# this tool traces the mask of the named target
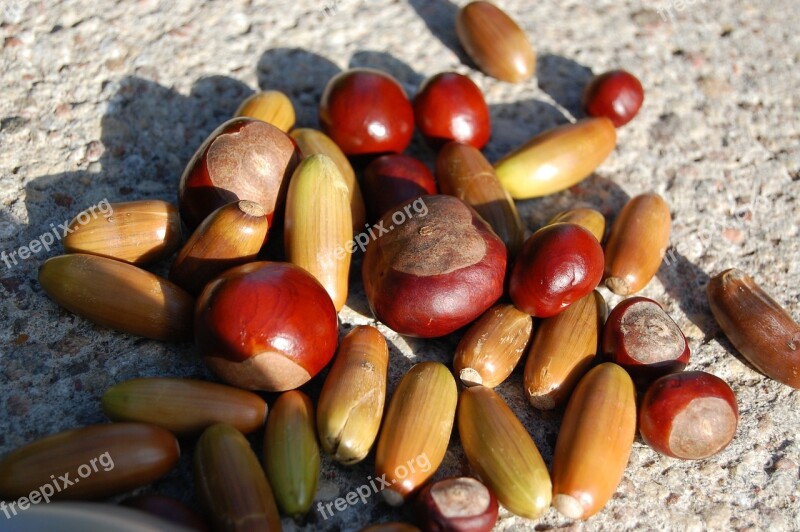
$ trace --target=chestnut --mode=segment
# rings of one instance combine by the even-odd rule
[[[391,213],[385,214],[373,230],[377,237],[366,248],[362,272],[366,296],[374,315],[399,334],[421,337],[436,337],[448,334],[476,319],[502,295],[506,261],[506,248],[489,226],[471,207],[455,197],[442,195],[431,195],[417,198],[400,205]]]
[[[271,227],[275,211],[282,204],[290,178],[300,159],[300,153],[292,139],[277,127],[255,119],[240,117],[224,122],[209,136],[195,153],[181,176],[179,187],[179,208],[183,219],[190,230],[194,230],[210,213],[229,203],[239,200],[250,200],[262,206]]]
[[[609,315],[604,327],[602,343],[602,352],[607,359],[625,368],[638,385],[648,384],[657,378],[672,373],[683,371],[689,361],[690,351],[687,340],[679,327],[657,302],[647,298],[638,296],[626,299],[617,305]]]
[[[585,88],[582,97],[582,104],[587,114],[593,117],[605,117],[611,120],[614,126],[618,128],[626,124],[636,116],[644,100],[644,92],[641,83],[635,76],[624,70],[613,70],[593,77]]]
[[[425,532],[489,532],[494,526],[498,517],[499,506],[495,495],[479,481],[470,477],[454,477],[436,481],[425,487],[418,497],[417,510],[419,522]]]
[[[734,437],[738,423],[738,409],[735,395],[727,383],[714,375],[700,371],[689,371],[665,376],[655,381],[648,389],[643,398],[639,411],[639,427],[642,438],[650,447],[662,454],[672,457],[686,459],[701,459],[709,457],[723,450]]]
[[[190,530],[205,532],[210,529],[203,518],[182,501],[165,495],[150,493],[127,498],[120,502],[120,505],[139,510],[150,514]]]
[[[428,79],[423,83],[413,102],[416,125],[428,143],[436,150],[451,140],[471,145],[478,149],[483,148],[489,140],[491,129],[489,110],[480,88],[468,77],[454,72],[442,72]]]
[[[604,261],[602,248],[592,233],[583,227],[569,223],[555,223],[543,227],[527,239],[513,266],[509,282],[509,295],[517,308],[533,316],[546,318],[557,314],[574,302],[589,294],[599,283],[603,274]]]
[[[417,159],[403,154],[388,154],[371,161],[364,170],[363,183],[363,189],[367,207],[371,220],[377,220],[391,209],[399,204],[423,195],[430,195],[437,194],[437,187],[434,177],[426,165]]]
[[[347,156],[367,155],[394,152],[400,153],[410,144],[414,127],[414,115],[412,106],[402,86],[390,75],[373,69],[360,68],[346,71],[334,76],[328,83],[321,98],[319,116],[321,125],[326,134],[331,137]]]
[[[337,346],[338,328],[336,313],[330,297],[320,283],[310,274],[301,268],[292,264],[275,262],[252,262],[228,270],[205,286],[197,302],[195,312],[195,340],[206,364],[226,382],[244,389],[272,391],[284,391],[296,388],[311,379],[331,360]]]

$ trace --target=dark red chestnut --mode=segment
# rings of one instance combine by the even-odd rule
[[[655,381],[646,392],[639,409],[639,427],[643,439],[651,448],[664,455],[685,459],[701,459],[709,457],[724,449],[734,437],[738,423],[738,409],[735,395],[728,384],[716,376],[700,371],[690,371],[665,376]]]
[[[337,316],[331,298],[321,284],[310,274],[301,268],[288,263],[270,262],[253,262],[227,270],[207,285],[197,301],[195,312],[195,337],[196,343],[207,365],[225,381],[240,388],[270,391],[283,391],[296,388],[311,379],[330,361],[336,348],[338,336]]]
[[[439,480],[428,485],[420,493],[417,506],[418,520],[424,532],[489,532],[494,526],[498,517],[499,506],[495,495],[479,481],[470,477],[456,477]]]
[[[435,75],[424,82],[414,100],[414,110],[417,127],[431,146],[437,149],[449,141],[455,141],[471,145],[479,149],[483,148],[488,141],[491,133],[491,127],[489,110],[481,91],[469,77],[453,72],[446,72]]]
[[[533,316],[545,318],[557,314],[574,302],[589,294],[599,283],[603,275],[604,261],[602,248],[591,232],[579,225],[567,223],[555,223],[542,228],[527,239],[513,267],[509,283],[509,295],[517,308]]]
[[[365,169],[363,179],[363,191],[371,220],[377,220],[392,208],[399,204],[423,195],[430,195],[437,194],[437,187],[433,175],[424,163],[412,157],[401,154],[388,154],[380,157],[371,162]]]
[[[641,83],[635,76],[624,70],[614,70],[595,76],[586,86],[583,95],[582,102],[584,109],[589,116],[596,117],[606,117],[612,121],[615,127],[620,127],[628,123],[638,112],[644,100],[644,92]]]
[[[602,342],[602,351],[606,358],[627,370],[637,384],[645,385],[662,376],[682,371],[688,363],[690,355],[689,347],[685,337],[679,327],[657,302],[647,298],[638,296],[625,299],[614,308],[605,323]]]
[[[362,272],[366,296],[376,317],[398,333],[418,337],[436,337],[448,334],[476,319],[502,295],[506,260],[505,246],[488,225],[476,212],[462,201],[452,196],[434,195],[420,197],[400,205],[384,215],[372,230],[376,238],[369,243],[364,258]]]
[[[300,154],[291,138],[277,127],[258,120],[240,117],[229,120],[216,129],[204,142],[194,155],[184,171],[179,184],[179,206],[182,217],[187,226],[193,230],[212,212],[226,204],[240,200],[254,201],[263,207],[271,227],[275,211],[284,201],[289,179],[300,159]]]
[[[324,130],[348,156],[377,154],[393,152],[400,153],[407,147],[411,140],[414,127],[413,109],[404,90],[398,82],[388,74],[376,70],[360,68],[346,71],[335,76],[328,83],[320,101],[320,122]]]
[[[124,499],[120,504],[127,507],[143,511],[161,518],[165,520],[179,525],[188,529],[204,532],[210,529],[202,517],[181,501],[168,496],[157,494],[145,494]]]

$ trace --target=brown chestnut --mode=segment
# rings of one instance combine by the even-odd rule
[[[535,317],[548,317],[557,314],[574,302],[589,294],[599,283],[603,274],[603,252],[599,243],[590,231],[578,225],[567,223],[555,223],[542,228],[527,239],[512,269],[509,285],[509,294],[517,308]]]
[[[582,105],[588,116],[609,118],[617,128],[626,124],[636,116],[644,100],[644,90],[639,80],[632,74],[624,70],[612,70],[596,76],[586,85],[582,98]]]
[[[738,409],[734,393],[726,382],[716,376],[700,371],[690,371],[665,376],[655,381],[646,391],[639,410],[639,426],[642,438],[651,448],[664,455],[685,459],[703,459],[718,453],[728,445],[735,435],[738,422]]]
[[[488,225],[473,209],[454,196],[432,195],[418,198],[400,205],[391,213],[387,213],[373,229],[376,239],[369,244],[364,257],[362,273],[366,296],[376,317],[398,333],[417,337],[436,337],[448,334],[467,324],[479,316],[502,295],[506,261],[506,247]]]
[[[283,203],[289,179],[300,159],[299,149],[288,135],[273,125],[254,119],[239,117],[230,120],[221,125],[209,136],[195,153],[184,171],[179,184],[179,208],[184,221],[192,231],[213,211],[229,203],[239,200],[254,201],[263,207],[271,225],[275,210]]]
[[[470,477],[454,477],[436,481],[425,487],[418,497],[418,520],[425,532],[489,532],[497,522],[499,507],[495,495],[479,481]]]
[[[417,159],[403,154],[390,154],[380,157],[368,164],[364,171],[363,180],[363,190],[366,204],[371,220],[378,220],[391,209],[399,204],[423,195],[430,195],[437,194],[437,187],[434,177],[426,165]]]
[[[336,313],[330,297],[320,283],[310,274],[301,268],[288,263],[268,262],[253,262],[228,270],[207,285],[198,299],[195,312],[195,341],[207,365],[226,382],[245,389],[272,391],[283,391],[296,388],[311,379],[331,360],[337,346],[338,328]]]
[[[687,340],[679,327],[657,302],[644,297],[631,297],[618,304],[609,315],[605,324],[602,343],[602,352],[608,360],[621,366],[628,371],[637,385],[648,384],[657,378],[668,374],[682,371],[689,362],[690,351]]]

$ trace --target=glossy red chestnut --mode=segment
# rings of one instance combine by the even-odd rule
[[[389,154],[380,157],[371,162],[365,169],[363,179],[363,191],[371,220],[377,220],[392,208],[399,204],[420,196],[437,194],[437,187],[433,175],[425,164],[415,158],[401,154]]]
[[[635,76],[624,70],[614,70],[595,76],[586,86],[583,94],[582,101],[584,109],[589,116],[596,117],[607,117],[612,121],[615,127],[620,127],[628,123],[638,112],[644,100],[644,92],[641,83]]]
[[[207,285],[197,301],[195,312],[195,341],[207,365],[226,382],[245,389],[272,391],[283,391],[296,388],[311,379],[330,361],[336,348],[338,336],[337,316],[331,298],[323,287],[311,274],[293,264],[274,262],[253,262],[228,270]]]
[[[123,500],[120,504],[127,507],[137,509],[156,516],[170,522],[181,526],[187,529],[204,532],[209,530],[208,526],[201,516],[180,500],[168,496],[157,494],[144,494]]]
[[[469,77],[453,72],[446,72],[435,75],[424,82],[414,100],[414,110],[417,127],[431,146],[437,149],[449,141],[455,141],[471,145],[479,149],[483,148],[488,141],[491,133],[491,126],[489,110],[481,90]]]
[[[509,294],[513,302],[518,309],[533,316],[546,318],[559,313],[572,303],[589,294],[599,283],[603,275],[604,261],[602,248],[591,232],[579,225],[567,223],[557,223],[543,227],[527,239],[513,267],[509,283]]]
[[[216,129],[197,150],[184,171],[179,184],[179,206],[182,217],[187,226],[193,230],[213,211],[229,203],[241,200],[254,201],[263,207],[271,227],[275,211],[280,207],[285,197],[289,179],[300,159],[300,154],[291,138],[275,126],[253,119],[240,117],[229,120]]]
[[[323,129],[347,155],[367,155],[393,152],[400,153],[407,147],[411,140],[414,127],[413,109],[403,88],[392,76],[376,70],[360,68],[348,70],[332,78],[327,85],[323,93],[320,104],[320,122]]]
[[[439,480],[431,483],[420,492],[417,502],[417,520],[425,532],[489,532],[497,522],[499,508],[497,500],[492,491],[476,479],[469,477],[454,477]]]
[[[646,392],[639,409],[639,426],[642,438],[648,445],[661,454],[681,459],[702,459],[714,455],[726,447],[734,437],[738,423],[738,409],[735,395],[728,384],[716,376],[700,371],[690,371],[665,376],[655,381]]]
[[[366,296],[376,317],[399,334],[421,337],[436,337],[448,334],[476,319],[502,295],[506,261],[506,247],[488,225],[473,209],[457,198],[443,195],[421,196],[398,206],[385,214],[372,230],[376,237],[367,247],[363,262],[362,273]]]
[[[618,304],[609,315],[604,327],[602,343],[602,351],[606,358],[626,369],[638,385],[645,385],[662,376],[682,371],[689,362],[690,352],[687,340],[679,327],[657,302],[644,297],[631,297]]]

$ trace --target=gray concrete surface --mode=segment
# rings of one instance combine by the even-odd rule
[[[242,99],[259,87],[286,90],[298,109],[300,126],[316,126],[316,103],[327,79],[348,66],[372,66],[392,72],[412,95],[422,78],[447,69],[469,74],[483,89],[492,108],[495,134],[485,153],[493,160],[537,132],[579,116],[579,91],[591,73],[622,66],[638,75],[648,91],[642,113],[619,133],[618,149],[596,174],[571,190],[546,198],[519,203],[527,226],[533,230],[559,210],[579,204],[593,205],[612,216],[628,197],[652,189],[665,196],[673,209],[675,261],[665,265],[643,294],[662,302],[690,339],[693,369],[705,369],[729,381],[737,395],[742,417],[734,443],[718,456],[695,463],[663,458],[637,440],[620,489],[602,513],[584,523],[573,523],[551,510],[537,523],[502,514],[497,530],[729,530],[799,530],[800,393],[760,376],[736,355],[712,319],[703,292],[709,276],[734,265],[748,272],[800,319],[799,203],[800,193],[800,69],[795,0],[753,1],[497,1],[526,29],[539,55],[537,79],[513,86],[483,76],[463,63],[453,29],[454,5],[442,0],[328,0],[121,2],[0,0],[2,59],[0,63],[0,250],[15,251],[93,203],[148,198],[175,200],[178,179],[185,163],[205,136],[232,113]],[[103,330],[57,307],[43,293],[36,279],[37,266],[60,251],[58,244],[10,267],[0,263],[0,455],[43,435],[104,420],[98,398],[111,384],[141,375],[208,376],[189,345],[169,345]],[[287,530],[353,530],[369,522],[408,518],[407,509],[392,510],[374,498],[327,519],[312,510],[304,524],[283,520]],[[391,389],[405,370],[418,359],[449,362],[457,336],[428,341],[401,338],[382,327],[391,343]],[[529,429],[549,464],[561,413],[540,414],[525,405],[519,372],[498,389]],[[324,459],[318,499],[328,501],[366,483],[373,466],[372,457],[359,466],[343,469]],[[193,501],[189,441],[179,468],[148,489]],[[370,321],[355,262],[350,306],[342,313],[343,330]],[[438,476],[469,473],[456,434]],[[432,155],[417,138],[410,152],[432,164]],[[317,380],[306,390],[314,396],[320,387]]]

